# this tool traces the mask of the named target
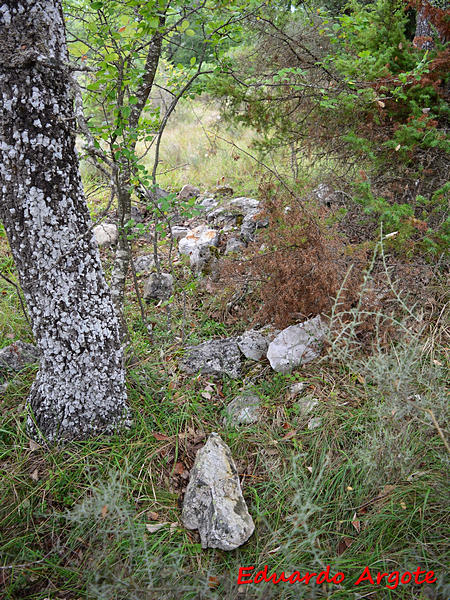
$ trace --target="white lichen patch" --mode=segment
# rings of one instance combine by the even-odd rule
[[[11,49],[23,35],[36,46],[31,47],[23,42],[25,57],[5,51],[2,61],[11,60],[10,69],[0,70],[0,182],[2,193],[0,211],[11,245],[41,356],[41,367],[30,393],[30,404],[33,414],[28,423],[31,433],[39,435],[34,424],[49,441],[58,438],[81,438],[102,433],[110,433],[119,426],[130,424],[124,381],[123,360],[117,321],[108,287],[102,273],[98,249],[92,237],[91,224],[85,203],[70,124],[74,118],[69,74],[64,70],[67,57],[60,4],[55,0],[25,0],[0,6],[0,24],[4,26],[5,38],[0,44]]]

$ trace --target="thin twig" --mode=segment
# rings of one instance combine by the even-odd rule
[[[23,313],[27,321],[30,328],[31,330],[32,326],[30,321],[21,295],[19,286],[13,281],[4,275],[4,274],[0,273],[0,277],[1,277],[10,284],[14,286],[16,289]]]

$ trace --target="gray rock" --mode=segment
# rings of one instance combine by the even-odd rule
[[[180,241],[178,246],[180,254],[190,255],[194,249],[204,246],[206,247],[217,246],[219,242],[219,232],[204,225],[201,225],[189,231]]]
[[[189,232],[188,228],[181,226],[172,226],[171,229],[172,237],[177,240],[184,238],[188,233]]]
[[[241,240],[247,243],[255,240],[255,234],[256,230],[268,226],[269,222],[267,218],[259,217],[260,211],[254,209],[245,216],[241,226],[240,234]]]
[[[219,186],[214,189],[214,195],[217,196],[232,196],[234,192],[232,188],[228,186],[224,185],[223,186]]]
[[[201,200],[200,204],[198,205],[205,209],[209,210],[213,209],[218,206],[219,202],[219,201],[212,197],[208,197]]]
[[[144,255],[136,257],[134,261],[134,265],[136,272],[146,273],[150,273],[155,265],[154,256],[150,254],[148,255]]]
[[[142,223],[144,222],[146,217],[146,213],[145,209],[143,210],[142,210],[138,207],[132,204],[131,209],[131,218],[137,223]]]
[[[329,185],[324,183],[320,183],[313,191],[313,193],[319,202],[321,204],[325,206],[330,207],[333,205],[337,205],[345,203],[343,200],[342,193],[337,192]]]
[[[289,389],[289,395],[292,399],[304,392],[307,386],[308,385],[304,382],[297,382],[293,384],[292,384]]]
[[[190,255],[190,265],[194,272],[198,273],[202,273],[207,271],[209,266],[213,259],[211,252],[210,247],[205,246],[201,246],[194,249]]]
[[[180,364],[181,369],[190,374],[199,373],[220,376],[226,375],[234,379],[240,377],[241,363],[241,354],[235,339],[212,340],[208,341],[196,346],[191,346],[187,348],[187,352]]]
[[[203,270],[212,257],[211,253],[209,249],[218,245],[219,241],[219,234],[216,230],[211,229],[204,225],[200,225],[194,229],[188,231],[187,235],[180,240],[178,246],[180,254],[189,255],[191,267],[198,272]]]
[[[103,223],[98,225],[93,228],[93,233],[98,245],[101,247],[113,244],[117,242],[118,238],[118,230],[116,224]]]
[[[312,412],[315,407],[319,405],[319,401],[316,399],[309,396],[305,396],[307,397],[302,398],[297,401],[300,415],[305,416]]]
[[[268,348],[268,341],[260,332],[253,330],[249,330],[237,338],[238,346],[241,351],[246,358],[257,361],[261,360],[262,357],[265,356]]]
[[[301,324],[288,327],[279,333],[269,345],[267,356],[272,367],[276,372],[287,373],[296,367],[309,362],[313,360],[319,356],[321,345],[325,338],[327,330],[319,315]]]
[[[240,212],[240,214],[246,215],[256,210],[261,210],[261,205],[260,201],[252,198],[243,197],[239,197],[234,199],[229,202],[229,206]]]
[[[247,541],[254,531],[254,524],[243,497],[240,485],[239,478],[230,450],[217,433],[211,433],[204,447],[197,452],[195,462],[190,474],[190,478],[184,499],[181,519],[187,529],[198,529],[201,540],[202,548],[216,548],[224,550],[234,550]]]
[[[320,427],[322,423],[322,419],[319,417],[314,417],[310,419],[307,426],[309,430],[311,430]]]
[[[191,199],[192,198],[196,198],[200,193],[200,189],[190,184],[185,184],[182,188],[178,194],[178,199],[185,200]]]
[[[207,218],[207,222],[223,229],[228,230],[236,226],[239,219],[243,217],[237,212],[232,212],[228,207],[224,206],[222,207],[218,207],[208,213]]]
[[[227,416],[226,419],[230,419],[231,423],[236,425],[243,424],[249,425],[257,422],[259,419],[261,407],[259,397],[253,394],[242,394],[233,399],[228,405],[226,409]]]
[[[225,254],[229,254],[234,252],[238,252],[244,249],[245,249],[246,245],[242,241],[237,238],[233,237],[232,237],[228,239],[225,251]]]
[[[172,275],[167,273],[160,273],[162,274],[153,273],[144,285],[144,299],[147,300],[153,299],[164,300],[168,300],[173,293],[174,284]]]
[[[19,340],[0,350],[0,371],[19,371],[29,364],[35,364],[39,362],[39,350],[33,345]]]

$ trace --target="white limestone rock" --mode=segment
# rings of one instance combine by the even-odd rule
[[[115,244],[118,239],[118,227],[114,224],[107,223],[103,223],[98,225],[93,228],[93,233],[99,247]]]
[[[230,339],[214,340],[207,341],[196,346],[189,346],[185,356],[180,363],[180,368],[189,374],[194,374],[198,373],[219,376],[225,375],[236,380],[240,376],[241,368],[241,354],[235,339],[231,338]]]
[[[244,393],[233,399],[228,405],[226,409],[226,414],[225,421],[229,421],[235,425],[242,425],[240,424],[249,425],[258,422],[261,410],[261,405],[259,397],[254,394],[246,394]]]
[[[148,255],[142,255],[137,257],[134,261],[134,266],[137,273],[150,273],[155,265],[154,256],[150,254]]]
[[[183,238],[188,234],[189,230],[187,227],[179,226],[173,226],[171,229],[171,233],[173,238],[177,240],[179,240]]]
[[[229,254],[234,252],[238,252],[246,248],[246,245],[242,241],[237,238],[233,237],[229,238],[226,245],[225,254]]]
[[[19,340],[0,350],[0,371],[19,371],[29,364],[35,364],[39,362],[39,350],[33,345]]]
[[[268,347],[268,340],[260,332],[250,329],[237,338],[239,348],[246,358],[257,361],[261,360],[266,354]]]
[[[185,200],[197,197],[199,196],[200,192],[199,188],[190,184],[185,184],[182,188],[178,194],[178,199]]]
[[[267,356],[272,367],[275,371],[283,373],[288,373],[298,366],[310,362],[319,356],[322,343],[326,337],[327,329],[319,315],[298,325],[293,325],[281,331],[269,345]]]
[[[201,540],[202,548],[216,548],[229,551],[237,548],[246,542],[254,531],[254,524],[243,497],[238,474],[230,450],[217,433],[211,433],[204,447],[197,452],[195,462],[190,474],[190,478],[184,499],[181,519],[187,529],[198,529]]]
[[[180,254],[189,255],[191,267],[197,272],[201,271],[212,258],[210,248],[215,247],[219,244],[219,234],[217,230],[211,229],[204,225],[201,225],[187,232],[189,233],[179,241],[178,247]]]
[[[161,300],[168,300],[173,293],[174,283],[172,275],[167,273],[153,273],[147,281],[144,288],[144,300],[156,299]]]

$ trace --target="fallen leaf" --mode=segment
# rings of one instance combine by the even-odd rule
[[[353,542],[353,539],[348,537],[343,537],[339,542],[337,550],[337,554],[340,555],[344,553],[346,549],[350,547]]]
[[[159,520],[159,516],[157,512],[151,511],[148,513],[147,513],[149,518],[153,521],[155,521]]]
[[[297,431],[296,430],[292,430],[290,431],[281,438],[284,440],[288,440],[296,436],[297,435]]]
[[[379,106],[383,108],[385,107],[385,103],[382,101],[378,100],[377,102]]]
[[[218,587],[219,583],[219,578],[216,576],[210,576],[208,579],[208,584],[210,588],[214,588]]]
[[[123,26],[119,28],[118,31],[118,32],[122,32],[125,31],[126,27],[127,26]]]
[[[108,506],[106,505],[104,505],[101,510],[101,517],[104,518],[105,518],[108,511]]]
[[[400,506],[401,506],[403,510],[406,510],[407,506],[405,502],[403,501],[400,502]]]
[[[151,524],[146,524],[146,530],[150,533],[154,533],[158,531],[170,523],[166,522],[161,522],[163,523]]]
[[[312,475],[313,470],[312,466],[307,466],[306,468]]]
[[[205,399],[210,400],[212,396],[210,392],[206,391],[203,391],[201,394],[201,396]]]
[[[156,440],[161,441],[165,441],[170,439],[167,435],[155,432],[152,432],[152,434]]]
[[[31,479],[36,482],[40,479],[39,478],[38,469],[36,468],[30,475]]]
[[[173,472],[173,473],[177,475],[181,475],[184,471],[185,470],[184,466],[182,462],[177,462],[175,465]]]
[[[356,518],[357,516],[356,512],[355,512],[353,517],[352,524],[358,533],[360,533],[361,529],[361,522]]]
[[[33,440],[29,440],[29,448],[31,452],[33,452],[40,449],[40,445],[38,444]]]

